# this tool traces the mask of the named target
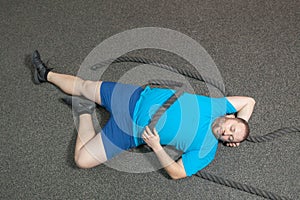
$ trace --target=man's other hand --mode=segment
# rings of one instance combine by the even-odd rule
[[[237,147],[241,144],[239,143],[229,142],[225,144],[226,146],[231,147]]]
[[[148,126],[146,126],[144,131],[142,135],[143,140],[145,141],[147,145],[153,149],[153,151],[158,151],[162,149],[162,146],[160,144],[160,138],[155,128],[153,129],[153,133]]]

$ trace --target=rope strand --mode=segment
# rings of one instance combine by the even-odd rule
[[[112,59],[106,60],[100,63],[98,63],[90,67],[91,70],[96,70],[105,66],[111,63],[132,62],[138,63],[147,64],[151,65],[177,73],[185,76],[191,78],[204,82],[216,88],[225,96],[225,87],[223,83],[214,79],[207,77],[201,76],[198,72],[194,73],[189,70],[184,69],[180,68],[175,68],[171,66],[165,65],[167,64],[162,64],[154,60],[149,59],[141,57],[122,56],[115,59]]]
[[[225,186],[240,190],[248,193],[253,194],[266,198],[274,200],[286,200],[289,198],[281,196],[280,196],[271,192],[253,187],[248,185],[226,179],[223,178],[203,171],[200,171],[196,173],[196,176],[203,178],[203,179],[211,181]]]
[[[258,143],[262,142],[266,142],[282,136],[285,134],[291,133],[294,132],[300,132],[300,128],[296,127],[284,127],[286,128],[282,128],[269,133],[261,136],[248,136],[248,138],[246,140],[249,142]]]

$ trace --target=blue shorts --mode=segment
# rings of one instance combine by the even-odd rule
[[[110,117],[106,125],[105,125],[100,133],[102,137],[102,139],[106,154],[108,160],[119,154],[123,151],[132,148],[136,147],[133,137],[133,121],[132,121],[135,105],[138,100],[143,89],[139,86],[119,83],[113,82],[102,82],[100,90],[101,105],[110,112]]]

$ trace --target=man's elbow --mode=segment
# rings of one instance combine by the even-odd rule
[[[183,177],[177,176],[171,176],[172,180],[177,180],[185,178],[187,176],[181,176]]]
[[[254,105],[256,104],[256,102],[254,98],[250,97],[249,98],[249,102]]]
[[[170,177],[174,180],[182,179],[187,177],[186,174],[173,174],[175,175],[170,175]]]
[[[254,98],[250,97],[247,98],[247,104],[246,102],[245,106],[249,106],[254,107],[256,102]]]

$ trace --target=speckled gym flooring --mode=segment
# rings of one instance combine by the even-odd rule
[[[45,60],[49,60],[49,66],[54,67],[56,71],[75,75],[84,59],[95,47],[106,39],[118,33],[135,28],[146,27],[159,27],[168,28],[182,33],[192,38],[204,47],[216,64],[223,78],[227,91],[233,95],[242,95],[254,97],[257,103],[250,124],[253,135],[262,135],[282,127],[299,126],[300,61],[299,56],[300,17],[299,12],[300,4],[297,0],[276,1],[215,1],[176,1],[169,0],[157,1],[68,1],[0,0],[0,68],[1,97],[0,136],[1,160],[0,169],[0,199],[223,199],[263,199],[257,196],[210,182],[195,176],[177,181],[170,180],[162,170],[145,173],[131,173],[120,171],[104,165],[88,170],[81,170],[76,167],[73,160],[73,154],[76,132],[71,109],[59,100],[64,94],[51,84],[33,85],[27,57],[37,48]],[[245,142],[238,148],[219,147],[215,160],[205,171],[281,195],[293,199],[300,199],[300,162],[299,133],[292,133],[267,143],[254,144]],[[161,60],[176,65],[174,55],[153,51],[136,51],[140,55]],[[131,63],[124,63],[106,73],[102,80],[118,81],[118,75],[130,67]],[[100,109],[97,113],[107,119],[107,113]],[[141,77],[133,77],[133,82]]]

